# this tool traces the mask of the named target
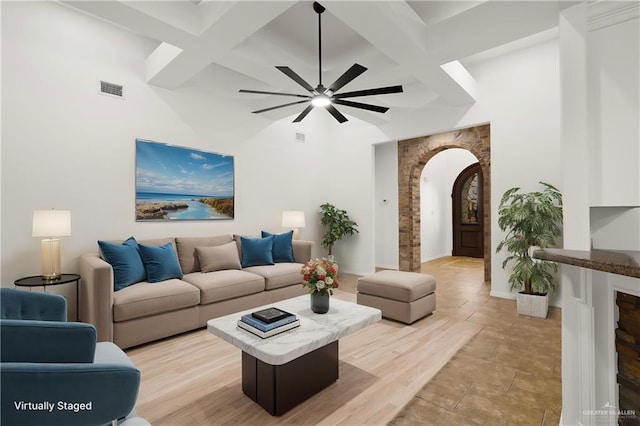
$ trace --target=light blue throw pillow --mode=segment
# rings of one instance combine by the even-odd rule
[[[145,268],[140,255],[137,242],[134,237],[130,237],[121,244],[113,243],[99,240],[98,244],[104,260],[112,266],[114,274],[114,290],[118,291],[132,284],[146,280],[146,275]]]
[[[241,241],[242,255],[241,264],[243,268],[252,266],[273,265],[274,263],[272,251],[273,249],[273,244],[274,236],[262,238],[253,238],[241,237]]]
[[[171,243],[167,243],[161,246],[155,246],[139,244],[140,253],[146,270],[148,283],[154,283],[175,278],[182,279],[183,275],[176,253]]]
[[[262,238],[272,236],[274,237],[272,254],[274,263],[294,262],[292,242],[293,236],[293,230],[287,232],[278,234],[272,234],[266,231],[261,232]]]

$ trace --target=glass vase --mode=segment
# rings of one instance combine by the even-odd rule
[[[311,294],[310,296],[311,305],[310,305],[312,312],[319,314],[326,314],[329,310],[329,293],[324,293],[322,294]]]

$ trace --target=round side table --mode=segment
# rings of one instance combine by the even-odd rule
[[[82,277],[77,274],[62,274],[60,278],[54,279],[47,279],[40,275],[24,277],[14,281],[14,286],[19,287],[29,287],[31,292],[31,287],[43,287],[45,292],[47,286],[54,286],[76,282],[76,302],[79,308],[79,281]]]

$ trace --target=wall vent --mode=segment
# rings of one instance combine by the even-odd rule
[[[124,87],[121,85],[100,80],[100,93],[103,94],[120,98],[124,98]]]
[[[296,133],[296,138],[295,136],[296,141],[300,143],[304,143],[305,141],[305,134],[301,133]]]

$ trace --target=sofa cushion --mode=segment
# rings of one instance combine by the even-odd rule
[[[106,262],[112,266],[114,277],[114,290],[118,291],[132,284],[146,280],[146,271],[136,241],[132,236],[120,244],[99,240],[98,243],[102,256]]]
[[[293,249],[292,245],[293,237],[293,230],[287,232],[278,234],[272,234],[266,231],[262,231],[261,234],[263,238],[265,237],[274,236],[272,253],[273,259],[275,263],[288,262],[294,262],[293,253]]]
[[[274,236],[262,238],[255,238],[241,237],[241,264],[243,268],[261,265],[272,265],[274,264],[272,252],[273,246],[273,242]]]
[[[176,279],[172,279],[156,283],[142,282],[129,286],[120,291],[114,293],[113,310],[114,323],[177,310],[198,305],[200,301],[200,293],[199,289],[184,281]]]
[[[148,282],[153,283],[175,278],[180,280],[183,274],[180,267],[174,247],[171,243],[167,243],[161,246],[156,246],[140,244],[139,249],[145,267]]]
[[[219,235],[221,236],[203,237],[194,237],[184,238],[180,237],[176,239],[178,257],[182,270],[184,274],[200,271],[201,267],[195,251],[195,247],[218,246],[234,241],[232,235]]]
[[[302,283],[302,276],[300,272],[303,265],[299,263],[279,263],[273,265],[255,266],[244,268],[244,271],[259,275],[265,278],[265,290],[271,290],[292,285],[297,285]]]
[[[166,237],[164,238],[149,239],[143,240],[139,240],[138,243],[150,246],[162,246],[168,244],[166,243],[171,243],[173,246],[175,250],[176,248],[175,238],[171,237]]]
[[[239,270],[222,270],[218,271],[205,273],[196,272],[184,275],[184,280],[188,282],[199,289],[201,293],[200,298],[200,304],[207,304],[236,298],[264,291],[265,287],[265,281],[263,277],[247,272]]]
[[[241,266],[236,244],[234,241],[218,246],[202,247],[195,247],[196,257],[200,265],[200,269],[202,273],[212,272],[220,270],[231,269],[241,269]]]

